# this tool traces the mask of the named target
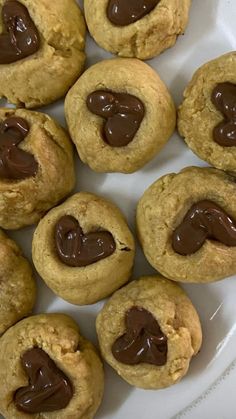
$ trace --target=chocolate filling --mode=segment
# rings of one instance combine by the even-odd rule
[[[215,142],[224,147],[231,147],[236,146],[236,84],[226,82],[218,84],[213,90],[211,99],[217,110],[219,110],[224,116],[224,120],[215,127],[213,131],[213,137]]]
[[[137,97],[124,93],[114,93],[110,91],[96,91],[87,96],[87,108],[93,113],[106,119],[103,131],[103,138],[111,147],[122,147],[128,145],[134,138],[144,117],[145,111],[143,103]]]
[[[92,264],[113,254],[116,248],[116,245],[113,236],[107,231],[97,231],[84,234],[77,220],[73,216],[66,215],[59,219],[55,228],[55,243],[58,257],[66,265],[74,267],[80,267]]]
[[[38,31],[28,12],[27,8],[21,3],[15,0],[7,0],[2,7],[2,18],[4,29],[3,33],[0,34],[0,64],[9,64],[27,57],[37,52],[40,47],[40,39]]]
[[[218,241],[227,246],[236,246],[236,221],[231,217],[219,206],[213,202],[208,200],[203,200],[193,205],[187,213],[182,222],[175,230],[172,237],[172,245],[175,252],[181,255],[190,255],[198,251],[203,245],[206,239],[210,239]]]
[[[17,147],[27,136],[29,131],[29,127],[27,121],[22,118],[13,116],[6,119],[0,125],[0,177],[5,179],[14,180],[21,180],[30,177],[35,176],[38,170],[38,164],[33,155]]]
[[[161,0],[109,0],[107,10],[107,16],[111,23],[117,26],[126,26],[135,22],[141,19],[152,11]]]
[[[24,370],[29,379],[29,385],[21,388],[20,388],[15,392],[14,399],[15,404],[18,410],[31,414],[54,411],[64,409],[69,403],[73,395],[73,389],[70,380],[66,376],[56,365],[46,352],[38,348],[33,348],[24,353],[21,359],[21,363]]]
[[[158,366],[166,365],[167,360],[167,353],[168,349],[167,342],[167,338],[163,333],[157,321],[150,312],[143,308],[134,306],[126,312],[125,320],[126,328],[126,332],[115,341],[112,347],[112,353],[116,360],[124,364],[133,365],[144,363],[152,364]]]

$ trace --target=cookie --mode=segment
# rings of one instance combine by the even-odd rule
[[[188,18],[191,0],[134,0],[130,1],[122,0],[98,0],[95,2],[92,0],[85,0],[84,4],[86,21],[91,35],[100,46],[106,50],[124,57],[136,57],[143,60],[151,58],[159,54],[166,49],[174,45],[178,36],[184,32],[188,22]]]
[[[187,373],[191,359],[200,350],[202,339],[201,325],[197,313],[190,300],[182,289],[176,284],[159,275],[143,277],[131,283],[115,293],[105,305],[97,317],[96,326],[101,351],[104,358],[117,372],[122,378],[132,385],[145,389],[158,389],[170,386],[178,382]]]
[[[15,242],[9,238],[0,229],[0,335],[4,333],[7,329],[18,321],[30,314],[34,306],[36,295],[36,285],[33,277],[31,268],[29,263],[23,256],[21,251]]]
[[[0,97],[5,97],[8,101],[21,107],[32,108],[51,103],[65,94],[82,72],[85,59],[84,47],[85,43],[85,23],[81,12],[75,0],[59,0],[52,2],[45,0],[0,0]]]
[[[216,168],[236,173],[236,52],[231,52],[205,64],[195,73],[191,81],[184,92],[184,100],[179,109],[178,120],[178,126],[179,132],[184,138],[187,144],[193,152]]]
[[[140,241],[147,259],[156,270],[168,278],[176,281],[204,283],[219,280],[236,273],[236,187],[235,178],[230,176],[223,172],[212,168],[205,168],[189,167],[176,174],[172,173],[164,176],[155,182],[144,194],[138,204],[137,213],[137,228]]]
[[[0,227],[7,229],[17,229],[37,222],[47,210],[55,205],[74,188],[75,178],[72,147],[68,135],[52,118],[44,114],[21,109],[17,110],[2,108],[0,112]]]
[[[68,316],[61,314],[44,314],[27,318],[8,330],[0,340],[0,360],[1,364],[0,375],[0,412],[5,419],[44,418],[69,419],[73,418],[89,419],[93,418],[101,402],[104,384],[104,376],[102,364],[92,344],[81,336],[77,324]]]
[[[162,148],[174,131],[176,119],[175,105],[166,87],[154,70],[146,64],[136,59],[120,59],[100,61],[86,71],[68,93],[65,103],[65,113],[70,133],[82,161],[89,165],[91,169],[97,172],[114,172],[131,173],[137,171],[153,158]]]
[[[50,211],[40,222],[34,233],[32,249],[33,262],[39,274],[50,288],[60,297],[73,304],[92,304],[109,295],[129,280],[134,260],[134,252],[135,246],[133,237],[120,210],[111,202],[90,193],[80,192],[69,198],[66,202]]]

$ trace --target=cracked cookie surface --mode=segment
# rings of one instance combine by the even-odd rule
[[[101,402],[104,384],[104,376],[102,364],[93,345],[81,336],[77,324],[68,316],[61,314],[44,314],[30,317],[20,322],[8,330],[0,340],[0,361],[2,366],[0,372],[0,411],[6,419],[22,419],[26,418],[43,419],[70,419],[74,418],[83,419],[92,419],[94,416]],[[31,414],[25,413],[17,409],[13,398],[16,391],[20,388],[28,385],[28,379],[21,365],[21,358],[28,350],[33,348],[39,348],[46,352],[60,370],[69,378],[73,388],[73,396],[67,407],[61,410]]]
[[[152,11],[141,19],[126,26],[119,26],[115,25],[108,19],[107,14],[108,0],[98,0],[95,2],[92,0],[85,0],[84,4],[86,21],[90,32],[95,41],[104,49],[123,57],[134,57],[145,60],[160,54],[164,50],[174,45],[178,36],[184,32],[188,22],[188,16],[191,3],[191,0],[161,0]]]
[[[8,328],[29,314],[32,310],[35,302],[36,294],[36,285],[33,277],[32,270],[28,261],[23,256],[20,249],[14,241],[7,237],[7,235],[0,229],[0,335],[4,333]]]
[[[227,246],[216,240],[205,240],[205,242],[197,252],[184,256],[175,252],[172,245],[173,232],[181,223],[192,205],[203,200],[209,200],[218,205],[231,217],[236,221],[236,184],[234,178],[219,170],[211,168],[188,167],[177,174],[173,173],[164,176],[150,186],[139,201],[137,209],[137,230],[144,253],[151,265],[164,276],[175,281],[205,283],[219,280],[236,273],[236,246]]]
[[[90,166],[92,170],[99,172],[110,172],[133,173],[150,161],[164,146],[174,131],[176,122],[176,110],[169,91],[156,72],[146,64],[136,59],[126,59],[119,58],[110,60],[105,60],[94,65],[86,71],[68,93],[65,103],[65,113],[70,133],[82,161]],[[117,93],[131,94],[141,101],[145,109],[145,113],[138,130],[131,142],[125,146],[119,147],[113,147],[104,140],[103,129],[104,119],[89,110],[86,103],[88,96],[95,91],[107,90]]]
[[[219,84],[224,82],[236,84],[236,52],[231,52],[220,57],[205,64],[195,72],[191,81],[184,91],[184,100],[179,109],[178,116],[178,128],[179,132],[193,152],[197,154],[202,159],[219,169],[229,171],[236,174],[236,146],[230,147],[225,147],[215,142],[213,136],[213,131],[215,127],[223,121],[224,117],[221,112],[217,110],[211,99],[214,88]]]
[[[53,209],[41,220],[34,233],[32,249],[33,262],[38,272],[50,288],[58,295],[67,301],[74,304],[91,304],[96,302],[109,295],[129,280],[133,266],[135,245],[133,237],[121,212],[113,203],[90,193],[80,192],[71,197],[63,204]],[[57,222],[63,217],[68,215],[74,217],[79,223],[84,233],[107,231],[112,235],[115,243],[115,250],[110,256],[91,264],[84,266],[71,267],[61,261],[56,250],[55,231]]]
[[[132,282],[115,293],[105,305],[97,317],[96,326],[100,346],[102,354],[105,359],[118,373],[125,380],[132,385],[146,389],[158,389],[170,386],[176,383],[187,373],[192,356],[196,355],[200,349],[202,340],[202,334],[201,327],[198,315],[190,300],[182,289],[176,284],[158,275],[144,277]],[[146,363],[141,363],[137,365],[128,365],[117,361],[113,355],[111,348],[117,338],[124,334],[126,330],[125,321],[125,314],[133,307],[137,307],[145,309],[155,318],[166,337],[168,347],[166,364],[161,366],[156,366]]]
[[[58,0],[53,3],[43,0],[21,0],[20,2],[27,8],[32,20],[36,26],[40,35],[40,48],[36,53],[13,63],[0,65],[0,97],[6,97],[8,101],[19,106],[24,106],[28,108],[38,107],[50,103],[63,96],[72,85],[81,73],[83,69],[85,58],[84,48],[85,42],[85,25],[83,16],[75,0]],[[2,20],[0,17],[0,35],[4,30]],[[0,12],[5,2],[5,0],[0,0]]]
[[[19,180],[0,178],[0,226],[5,229],[17,229],[37,222],[47,210],[55,205],[73,189],[75,181],[74,167],[72,146],[69,138],[65,131],[50,117],[45,114],[21,109],[17,110],[2,108],[0,110],[0,123],[4,122],[7,118],[14,117],[23,118],[27,123],[29,127],[29,133],[19,146],[23,150],[28,152],[33,155],[38,164],[36,175],[23,179]]]

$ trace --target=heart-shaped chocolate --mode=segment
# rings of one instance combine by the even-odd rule
[[[19,143],[25,139],[28,134],[29,130],[28,123],[24,119],[13,116],[8,118],[0,124],[0,177],[5,179],[14,180],[21,180],[36,175],[38,168],[38,164],[35,159],[33,155],[17,147]]]
[[[175,252],[185,256],[192,254],[199,250],[207,239],[217,240],[227,246],[236,246],[236,221],[231,217],[218,205],[211,201],[203,200],[193,205],[187,213],[182,222],[173,233],[172,240],[172,245]]]
[[[216,108],[224,115],[225,119],[213,129],[213,137],[215,142],[222,146],[227,147],[231,147],[236,146],[236,84],[225,82],[217,85],[213,90],[211,99]]]
[[[107,16],[110,21],[115,25],[120,26],[126,26],[139,20],[152,11],[161,0],[109,0],[107,10]]]
[[[150,312],[143,308],[134,306],[129,310],[127,311],[125,319],[126,327],[126,333],[117,339],[112,346],[112,354],[120,363],[131,365],[136,365],[142,363],[146,363],[161,366],[166,364],[167,360],[167,352],[168,348],[167,343],[167,337],[163,334],[157,321]]]
[[[65,408],[69,403],[73,395],[73,389],[70,381],[60,369],[58,369],[56,365],[46,352],[39,348],[33,348],[24,353],[21,359],[21,363],[24,370],[29,379],[29,385],[25,387],[20,388],[15,392],[14,399],[15,404],[18,410],[31,414],[54,411]]]
[[[2,19],[5,30],[0,36],[0,64],[9,64],[15,62],[31,55],[38,51],[40,46],[40,39],[38,31],[28,12],[27,8],[21,3],[15,0],[7,0],[2,7]]]
[[[132,95],[124,93],[114,93],[110,91],[96,91],[87,96],[87,108],[93,113],[106,119],[103,136],[106,142],[113,147],[123,147],[130,143],[133,139],[139,128],[145,113],[144,105],[139,99]]]
[[[69,266],[78,267],[87,266],[107,257],[114,253],[116,246],[113,236],[108,231],[97,231],[84,234],[77,220],[73,216],[66,215],[59,219],[55,227],[55,243],[58,256],[63,263]]]

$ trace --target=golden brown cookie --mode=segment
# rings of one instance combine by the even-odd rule
[[[76,146],[81,160],[97,172],[114,172],[131,173],[136,171],[142,167],[158,153],[168,140],[174,131],[176,120],[176,115],[174,103],[166,87],[154,70],[146,64],[136,59],[125,59],[106,60],[96,64],[87,70],[68,93],[65,103],[65,110],[67,122],[72,139]]]
[[[216,168],[236,173],[236,68],[236,52],[231,52],[207,63],[197,70],[184,93],[184,100],[179,109],[178,122],[179,133],[183,136],[188,146],[202,159],[208,162]]]
[[[204,283],[219,280],[236,273],[236,184],[234,178],[216,169],[208,168],[189,167],[177,174],[173,173],[163,176],[148,188],[139,202],[137,210],[137,228],[140,241],[144,252],[151,265],[158,271],[170,279],[182,282],[195,282]]]
[[[29,418],[58,419],[92,419],[100,405],[103,393],[104,381],[104,376],[102,364],[92,344],[81,336],[77,324],[68,316],[61,314],[42,314],[25,319],[8,330],[0,340],[0,360],[1,364],[0,375],[0,413],[7,419],[25,419]]]
[[[51,118],[45,114],[24,110],[2,109],[0,111],[0,142],[1,146],[0,153],[0,227],[7,229],[16,229],[37,222],[47,210],[55,205],[73,189],[75,180],[73,153],[69,137],[63,129]]]
[[[106,50],[124,57],[136,57],[142,59],[148,59],[160,54],[164,50],[174,45],[178,36],[183,33],[187,25],[191,0],[95,0],[84,0],[86,22],[92,36],[99,45]]]
[[[30,314],[34,306],[36,295],[36,285],[34,280],[29,262],[24,258],[21,251],[15,242],[9,238],[0,229],[0,335],[4,333],[8,328],[24,317]]]
[[[33,262],[38,272],[45,282],[56,294],[70,303],[79,304],[92,304],[109,295],[129,280],[133,266],[135,245],[133,237],[120,210],[111,202],[90,193],[80,192],[69,198],[66,202],[50,211],[40,222],[34,233],[32,249]]]
[[[101,351],[104,358],[117,372],[122,378],[132,385],[146,389],[158,389],[170,386],[178,382],[187,373],[191,359],[200,349],[202,341],[202,332],[198,315],[190,300],[185,293],[179,286],[159,275],[143,277],[131,283],[115,293],[105,305],[97,318],[96,325]]]
[[[6,97],[9,102],[29,108],[37,107],[50,103],[63,96],[82,72],[85,58],[84,48],[85,40],[85,23],[81,12],[75,0],[59,0],[52,2],[45,0],[0,0],[0,97]]]

